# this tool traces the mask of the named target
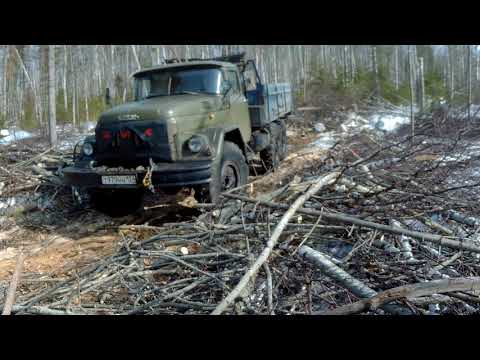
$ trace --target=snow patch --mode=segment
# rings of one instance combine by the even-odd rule
[[[7,145],[13,142],[15,142],[21,140],[30,138],[34,136],[32,133],[23,130],[13,131],[11,134],[9,130],[6,130],[7,135],[0,139],[0,144]]]
[[[325,133],[319,136],[315,141],[310,144],[311,147],[313,147],[321,149],[331,149],[335,145],[336,141],[335,137],[333,133],[329,132],[330,133]]]
[[[314,124],[314,128],[315,130],[316,131],[320,133],[324,132],[326,129],[324,124],[322,123],[318,123]]]
[[[386,115],[376,114],[369,118],[370,124],[374,129],[381,130],[389,132],[397,129],[401,126],[410,122],[409,117],[400,115]]]

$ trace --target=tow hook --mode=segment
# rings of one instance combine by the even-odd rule
[[[146,175],[145,176],[143,180],[143,183],[144,187],[149,189],[152,193],[155,193],[155,191],[154,187],[152,183],[152,175],[154,164],[151,158],[149,159],[150,165],[147,169]]]

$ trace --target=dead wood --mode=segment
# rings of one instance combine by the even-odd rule
[[[370,309],[374,309],[393,301],[407,298],[416,298],[424,296],[429,296],[434,294],[438,294],[462,291],[476,291],[480,290],[480,277],[464,278],[436,280],[427,282],[407,285],[387,290],[379,293],[370,299],[362,300],[352,304],[346,305],[331,311],[316,313],[323,315],[340,315],[357,314]]]
[[[18,285],[19,285],[22,272],[26,255],[21,251],[17,259],[15,270],[13,274],[7,294],[2,313],[2,315],[11,315],[12,308],[15,302],[15,297]]]
[[[252,266],[242,278],[238,284],[218,306],[212,313],[212,315],[221,315],[230,306],[246,287],[251,280],[256,274],[261,266],[266,262],[284,229],[293,215],[311,196],[315,194],[323,188],[335,182],[340,174],[339,172],[335,172],[320,178],[307,192],[307,193],[299,197],[283,216],[282,218],[275,228],[270,239],[267,243],[267,247],[263,251]]]
[[[419,232],[381,224],[376,223],[341,214],[337,214],[301,208],[296,212],[308,215],[317,216],[321,216],[326,220],[336,221],[353,224],[386,232],[395,234],[404,235],[424,241],[428,241],[436,243],[456,249],[470,251],[477,253],[480,253],[480,247],[471,243],[451,239],[443,236],[432,234]],[[228,194],[224,194],[223,196],[248,202],[261,204],[262,205],[277,209],[288,209],[288,205],[280,204],[268,201],[253,199],[244,196]]]

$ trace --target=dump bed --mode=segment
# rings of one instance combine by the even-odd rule
[[[260,128],[275,120],[290,114],[293,110],[293,104],[291,86],[287,83],[278,83],[276,84],[258,84],[254,90],[247,91],[247,95],[252,128]]]

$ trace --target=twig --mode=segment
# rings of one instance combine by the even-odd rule
[[[267,281],[267,304],[268,314],[270,315],[274,315],[273,308],[273,292],[272,277],[270,269],[267,262],[263,266],[266,275]]]

